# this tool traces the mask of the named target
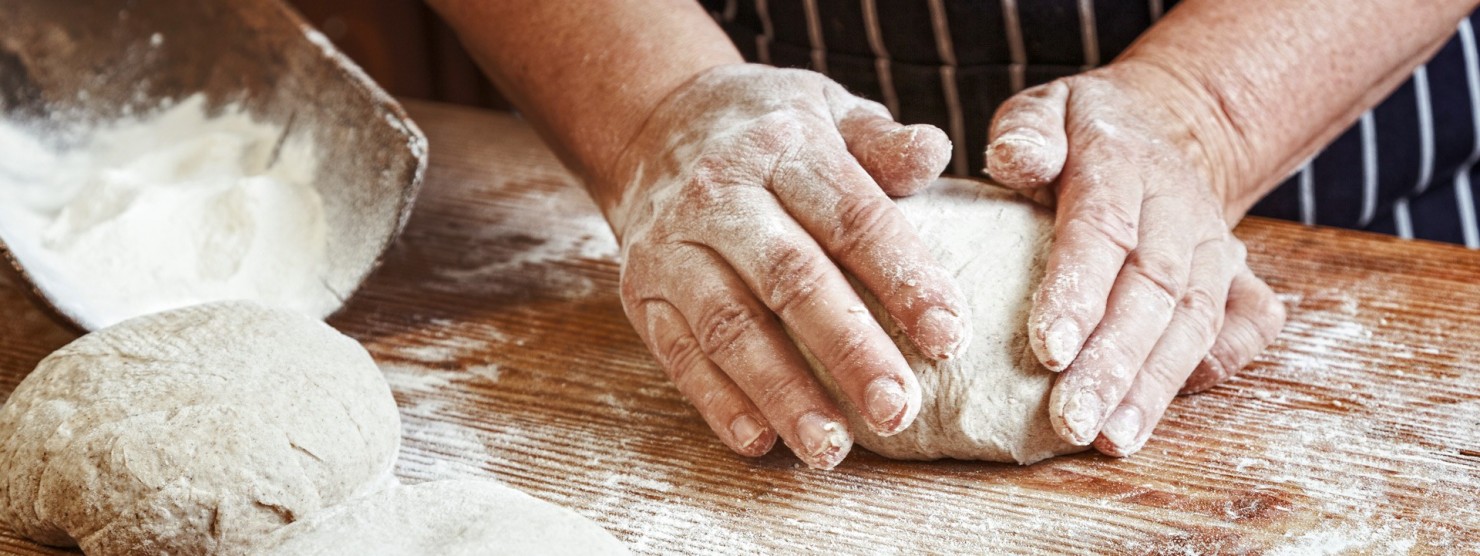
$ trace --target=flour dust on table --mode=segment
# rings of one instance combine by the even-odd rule
[[[287,135],[283,126],[260,122],[238,106],[228,105],[215,115],[208,113],[205,97],[198,94],[146,116],[130,116],[111,123],[45,132],[0,120],[0,238],[56,307],[91,331],[137,316],[209,301],[249,299],[323,318],[340,305],[339,296],[326,287],[328,228],[323,201],[313,184],[320,164],[308,134]]]
[[[601,527],[574,512],[493,482],[472,480],[446,480],[396,487],[335,507],[279,530],[257,551],[257,556],[354,556],[376,554],[462,556],[617,556],[629,554],[624,545]]]
[[[973,339],[961,357],[937,361],[919,354],[869,293],[860,291],[870,311],[899,346],[917,376],[923,392],[923,406],[912,426],[887,438],[871,432],[854,407],[847,407],[858,444],[889,458],[925,460],[946,458],[1026,463],[1086,449],[1061,441],[1051,425],[1046,402],[1056,375],[1038,363],[1029,345],[1026,323],[1033,292],[1043,274],[1047,251],[1052,239],[1053,217],[1050,211],[992,184],[955,179],[941,179],[918,195],[897,200],[898,207],[928,245],[937,261],[953,272],[967,298],[973,317]],[[818,375],[846,405],[824,370],[808,355]]]

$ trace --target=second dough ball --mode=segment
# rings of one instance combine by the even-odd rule
[[[623,556],[629,553],[621,542],[593,522],[568,509],[532,497],[514,489],[490,482],[469,480],[447,480],[397,487],[330,509],[276,532],[257,556],[355,556],[371,554],[462,556]]]
[[[78,339],[43,360],[0,410],[0,521],[36,541],[59,546],[79,545],[89,555],[134,554],[238,554],[273,530],[323,508],[373,490],[390,481],[400,435],[397,408],[379,369],[361,345],[319,321],[243,301],[193,307],[134,319]]]

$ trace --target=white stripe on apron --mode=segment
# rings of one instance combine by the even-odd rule
[[[1316,224],[1315,202],[1312,161],[1307,161],[1299,171],[1299,187],[1300,213],[1302,223],[1308,226],[1312,226]]]
[[[1461,40],[1466,68],[1466,84],[1469,97],[1473,128],[1475,133],[1474,146],[1471,154],[1456,172],[1454,186],[1465,245],[1471,248],[1480,248],[1480,229],[1477,225],[1471,189],[1470,173],[1480,158],[1480,63],[1477,59],[1475,39],[1470,20],[1466,18],[1461,20],[1459,27],[1459,36]]]
[[[932,20],[932,28],[934,33],[939,56],[943,63],[940,69],[941,82],[948,111],[950,137],[953,142],[953,172],[959,175],[969,175],[966,150],[964,118],[960,101],[955,69],[957,62],[952,43],[948,21],[942,0],[930,0],[929,4]]]
[[[1093,0],[1078,0],[1079,21],[1083,52],[1085,71],[1100,65],[1100,53],[1098,41],[1096,23],[1096,15],[1094,9]]]
[[[875,0],[861,0],[862,10],[867,29],[867,37],[872,51],[875,57],[875,68],[885,106],[897,120],[900,114],[899,101],[893,84],[889,53],[884,43]]]
[[[811,50],[811,57],[814,70],[820,73],[827,74],[827,53],[816,0],[803,0],[808,31],[808,37]]]
[[[1378,193],[1378,178],[1377,139],[1373,112],[1369,110],[1361,115],[1359,122],[1359,128],[1362,144],[1363,192],[1361,214],[1358,227],[1366,227],[1375,217]]]
[[[1002,0],[1004,26],[1011,60],[1010,71],[1010,83],[1013,93],[1017,93],[1025,88],[1025,71],[1027,60],[1023,36],[1015,0]]]

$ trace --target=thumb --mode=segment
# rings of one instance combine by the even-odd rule
[[[1056,180],[1064,167],[1067,154],[1067,140],[1064,127],[1069,93],[1067,85],[1059,80],[1023,91],[1009,99],[1000,106],[991,125],[986,153],[987,166],[986,171],[994,180],[1009,188],[1020,190],[1039,188]]]

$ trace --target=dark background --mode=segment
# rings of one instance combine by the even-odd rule
[[[402,97],[433,100],[507,110],[510,106],[479,70],[458,41],[452,30],[421,0],[287,0],[391,94]]]

